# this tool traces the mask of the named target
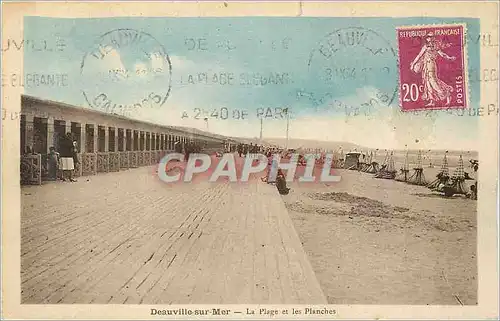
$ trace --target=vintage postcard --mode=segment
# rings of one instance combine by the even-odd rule
[[[343,319],[418,318],[483,319],[498,318],[498,2],[412,2],[279,3],[223,2],[3,3],[2,38],[2,319]]]

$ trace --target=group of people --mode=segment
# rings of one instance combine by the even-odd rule
[[[237,145],[237,151],[240,157],[242,157],[242,155],[253,154],[261,153],[264,151],[264,147],[256,144],[254,145],[253,143],[247,144],[245,144],[241,143]]]
[[[79,163],[77,144],[73,137],[72,133],[68,133],[59,140],[58,152],[52,145],[49,149],[47,164],[48,170],[48,176],[49,180],[55,180],[59,179],[63,181],[77,182],[73,177],[73,171],[75,170],[75,166]]]
[[[477,192],[478,185],[477,179],[470,187],[470,192],[468,195],[469,198],[473,200],[477,200],[477,196],[478,190]],[[477,178],[477,174],[479,165],[479,161],[477,160],[470,160],[470,165],[476,174],[475,175]]]
[[[290,190],[286,183],[286,178],[284,174],[281,169],[277,168],[277,175],[275,180],[274,181],[269,179],[269,171],[266,176],[262,177],[262,181],[269,183],[267,184],[275,185],[277,188],[278,192],[282,195],[288,195]]]
[[[278,191],[281,195],[285,195],[289,194],[290,189],[287,185],[285,176],[282,169],[278,168],[278,160],[273,155],[279,154],[285,158],[289,157],[289,152],[285,150],[276,148],[269,147],[267,148],[262,148],[268,160],[268,168],[267,172],[265,176],[261,178],[263,182],[274,185],[276,186]],[[274,179],[269,175],[273,170],[277,172],[276,178]]]
[[[194,142],[180,143],[182,142],[178,141],[174,143],[174,152],[184,154],[185,160],[186,162],[189,158],[189,155],[193,153],[200,153],[202,150],[202,146]]]
[[[292,154],[298,154],[298,161],[297,159],[298,166],[307,166],[307,160],[304,154],[292,149],[285,149],[269,147],[267,148],[263,148],[265,154],[268,159],[268,172],[266,176],[262,177],[262,181],[266,182],[270,184],[275,184],[280,194],[285,195],[289,193],[290,189],[286,185],[286,181],[285,176],[281,169],[278,168],[278,161],[274,157],[274,155],[279,154],[282,159],[290,159],[292,156]],[[317,155],[318,156],[315,162],[318,165],[322,165],[327,161],[326,157],[328,157],[323,153]],[[276,180],[273,181],[269,180],[269,172],[274,169],[277,173]],[[335,165],[335,162],[332,161],[332,169]]]
[[[232,152],[236,151],[240,157],[250,154],[262,154],[266,156],[268,160],[267,172],[265,176],[261,178],[262,181],[276,186],[280,194],[284,195],[289,194],[290,189],[287,185],[285,175],[282,170],[278,167],[278,161],[273,155],[279,154],[282,159],[288,159],[297,151],[293,150],[275,147],[266,147],[261,145],[250,143],[251,144],[239,143],[234,150],[232,147],[229,151]],[[180,142],[176,142],[174,146],[175,152],[185,154],[185,161],[188,161],[190,153],[197,153],[201,151],[202,147],[192,142],[190,143],[184,144]],[[300,166],[306,166],[307,159],[301,154],[298,161]],[[269,173],[273,170],[277,172],[276,178],[270,178]],[[323,154],[322,157],[316,161],[320,163],[325,161]],[[217,156],[221,156],[223,153],[216,153]],[[227,153],[227,148],[225,148]]]

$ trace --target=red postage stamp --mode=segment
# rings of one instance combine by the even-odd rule
[[[466,108],[468,99],[467,82],[467,59],[465,43],[465,24],[448,24],[446,25],[416,26],[398,27],[397,31],[399,63],[399,85],[400,105],[403,111],[434,109]]]

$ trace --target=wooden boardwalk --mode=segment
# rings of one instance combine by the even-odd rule
[[[245,184],[214,184],[204,183],[169,186],[159,181],[152,166],[125,171],[81,178],[75,183],[55,182],[45,186],[22,187],[21,263],[22,303],[177,304],[278,304],[283,303],[326,304],[326,300],[303,249],[283,203],[275,187],[256,181]]]

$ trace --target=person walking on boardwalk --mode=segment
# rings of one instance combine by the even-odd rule
[[[62,180],[65,181],[67,177],[71,182],[77,182],[72,178],[72,173],[74,169],[74,149],[72,135],[71,133],[67,133],[62,139],[60,143],[61,168],[63,172],[62,175]]]
[[[237,149],[237,151],[239,155],[239,157],[241,157],[243,152],[243,146],[240,142],[240,144],[238,144]]]
[[[267,183],[270,184],[275,184],[276,182],[277,174],[276,177],[271,177],[275,175],[272,175],[272,173],[279,173],[280,169],[279,168],[278,161],[276,158],[275,154],[272,154],[269,161],[269,158],[268,160],[268,164],[269,168],[268,175]]]
[[[73,141],[72,146],[73,144],[72,151],[74,164],[75,170],[77,166],[80,162],[78,156],[78,149],[77,142],[75,141]]]
[[[187,162],[189,159],[190,154],[193,152],[193,146],[190,142],[186,144],[185,149],[185,161]]]
[[[174,144],[174,151],[177,153],[182,153],[182,146],[180,142],[178,141],[177,140]]]

